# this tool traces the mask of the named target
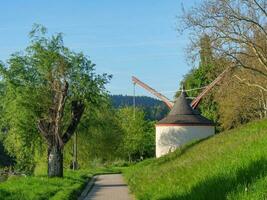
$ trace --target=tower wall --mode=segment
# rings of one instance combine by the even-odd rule
[[[156,156],[157,158],[167,154],[167,153],[172,152],[179,147],[184,144],[206,138],[215,134],[215,130],[214,126],[210,126],[192,125],[193,126],[188,125],[184,126],[185,125],[166,125],[160,124],[162,125],[156,125]]]

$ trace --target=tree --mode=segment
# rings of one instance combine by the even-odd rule
[[[220,124],[223,129],[228,129],[233,128],[241,124],[246,123],[252,120],[265,118],[267,113],[267,93],[259,87],[252,86],[248,86],[251,82],[257,80],[257,83],[263,85],[267,81],[264,77],[250,71],[243,69],[239,69],[228,73],[220,84],[216,89],[215,93],[214,98],[218,105],[218,112]],[[247,58],[246,62],[253,66],[257,64],[257,60],[251,58]],[[232,64],[230,63],[224,63],[225,66]],[[245,81],[239,80],[241,76]]]
[[[6,108],[5,112],[9,112],[13,109],[16,108],[12,114],[5,116],[10,119],[11,132],[15,137],[21,140],[25,140],[24,144],[28,144],[33,140],[37,139],[42,142],[44,139],[47,145],[48,172],[48,176],[52,177],[56,176],[63,177],[63,149],[74,133],[84,113],[88,111],[88,106],[99,106],[102,98],[106,96],[105,85],[111,77],[107,74],[99,75],[95,74],[95,65],[85,56],[81,53],[75,53],[64,46],[62,34],[57,34],[50,37],[46,36],[46,29],[36,24],[30,34],[30,44],[23,53],[16,53],[12,55],[8,62],[7,66],[1,68],[1,74],[6,85],[6,96],[5,100]],[[41,135],[43,140],[39,139],[38,133]]]
[[[14,164],[14,159],[11,158],[7,153],[3,145],[3,141],[5,138],[7,130],[7,127],[3,117],[4,113],[3,110],[3,101],[5,93],[5,86],[0,80],[0,167],[2,167],[9,166]],[[1,66],[1,62],[0,64]]]
[[[101,163],[110,162],[120,157],[118,150],[119,146],[122,141],[122,132],[117,121],[116,114],[116,110],[112,108],[109,102],[102,102],[100,107],[94,107],[90,106],[90,112],[84,113],[83,119],[84,118],[87,120],[82,120],[77,130],[79,132],[78,139],[78,159],[79,167],[87,167],[91,165],[96,161],[100,161]],[[69,160],[68,165],[73,157],[69,155],[72,153],[72,147],[70,142],[65,150]]]
[[[200,37],[199,46],[199,62],[198,67],[194,68],[187,73],[184,77],[182,83],[185,88],[189,90],[188,93],[189,97],[194,98],[198,96],[201,90],[203,90],[205,86],[209,84],[218,76],[220,69],[217,64],[212,51],[210,38],[207,34]],[[217,104],[214,100],[214,90],[211,90],[202,100],[200,105],[198,107],[202,114],[206,117],[212,120],[217,123],[218,121],[217,108]],[[179,96],[180,92],[177,92],[176,96]]]
[[[265,96],[260,89],[252,87],[248,87],[243,84],[241,84],[237,81],[232,81],[231,79],[236,80],[230,76],[226,76],[222,84],[217,89],[215,96],[215,100],[218,105],[218,109],[219,121],[221,125],[222,129],[229,129],[234,128],[241,124],[243,124],[255,119],[260,119],[266,116],[266,100],[261,98]],[[243,78],[245,76],[244,72],[235,71],[234,75],[238,75],[242,74]],[[251,76],[248,72],[246,76]]]
[[[267,5],[265,0],[208,0],[195,7],[190,10],[186,11],[183,16],[180,17],[181,26],[180,31],[188,29],[193,33],[195,39],[198,39],[203,33],[207,34],[211,38],[213,51],[218,58],[226,58],[229,62],[231,66],[244,69],[250,73],[267,79],[267,9],[266,11]],[[266,84],[258,81],[257,79],[244,79],[242,76],[235,79],[246,83],[250,86],[257,87],[266,92],[267,91]],[[246,61],[248,57],[257,61],[252,64]]]
[[[119,151],[123,158],[128,159],[128,161],[135,161],[142,158],[147,157],[151,157],[154,155],[155,141],[155,137],[154,124],[145,120],[145,116],[144,112],[140,109],[136,108],[135,115],[133,108],[129,107],[122,108],[117,112],[118,118],[118,123],[121,130],[123,134],[122,138],[122,142]]]

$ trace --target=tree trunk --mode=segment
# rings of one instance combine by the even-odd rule
[[[82,101],[72,101],[72,116],[71,121],[64,134],[62,134],[62,129],[61,132],[59,128],[60,126],[60,119],[55,119],[54,117],[55,115],[54,108],[51,108],[52,111],[50,112],[52,121],[47,121],[47,119],[40,119],[38,123],[38,128],[40,132],[46,140],[48,144],[48,155],[47,153],[48,161],[48,177],[63,177],[63,148],[65,144],[69,141],[71,137],[74,133],[79,123],[83,113],[85,107]],[[60,118],[62,119],[63,114],[61,113],[61,117]],[[58,111],[57,112],[62,112],[60,111],[56,110]]]
[[[50,147],[49,146],[48,153],[48,177],[63,177],[63,154],[61,148],[60,149],[59,145],[54,145]]]

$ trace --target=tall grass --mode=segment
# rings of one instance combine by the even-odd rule
[[[51,200],[69,200],[76,199],[81,193],[88,179],[90,179],[94,174],[103,173],[110,173],[119,171],[119,169],[100,168],[96,169],[91,169],[74,171],[68,170],[64,172],[64,178],[49,178],[39,171],[39,175],[35,176],[23,177],[11,177],[6,181],[0,184],[0,200]]]
[[[215,200],[231,199],[235,200],[242,199],[267,199],[267,120],[253,122],[234,130],[222,133],[203,141],[192,144],[171,154],[158,159],[151,159],[142,162],[125,170],[124,173],[129,184],[137,199],[144,200],[151,200],[155,199],[164,200],[187,200],[191,199],[204,200]]]
[[[55,199],[53,200],[75,199],[80,193],[86,183],[86,179],[91,177],[93,175],[89,172],[85,171],[79,171],[73,172],[69,171],[71,172],[66,172],[64,178],[49,178],[45,176],[27,177],[10,177],[8,181],[0,183],[0,200],[38,200]]]

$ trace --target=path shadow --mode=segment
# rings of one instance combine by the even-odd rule
[[[267,175],[267,161],[264,157],[263,159],[253,162],[246,168],[243,168],[238,171],[234,177],[233,174],[226,176],[220,176],[211,178],[201,182],[199,184],[192,188],[190,192],[185,194],[179,195],[174,195],[169,197],[161,198],[159,200],[191,200],[195,199],[200,200],[223,200],[227,199],[228,194],[237,190],[237,188],[241,186],[245,191],[245,187],[249,187],[250,184],[254,182],[259,178]]]

